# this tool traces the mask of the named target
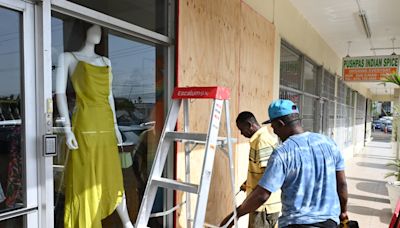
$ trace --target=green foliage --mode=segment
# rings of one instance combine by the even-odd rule
[[[386,76],[385,77],[383,80],[384,82],[396,84],[396,85],[400,86],[400,75],[396,73],[391,74]]]
[[[396,171],[387,173],[385,176],[385,178],[393,176],[396,178],[396,181],[400,181],[400,159],[397,159],[393,161],[388,163],[386,166],[389,167],[394,167]]]

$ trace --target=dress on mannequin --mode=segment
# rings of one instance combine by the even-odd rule
[[[0,184],[0,203],[2,203],[5,199],[5,197],[3,189],[1,183]]]
[[[8,208],[13,208],[17,206],[17,203],[21,203],[23,200],[23,192],[22,169],[22,165],[21,142],[21,126],[17,126],[13,127],[12,133],[8,135],[10,143],[9,156],[8,170],[6,192],[6,198],[5,203]]]
[[[88,29],[85,46],[79,51],[74,53],[63,53],[60,57],[59,62],[62,66],[57,74],[57,102],[61,117],[65,119],[64,127],[66,135],[66,141],[70,151],[67,161],[65,172],[65,205],[64,228],[94,228],[101,227],[101,220],[108,216],[116,209],[125,228],[133,227],[129,219],[123,187],[122,172],[118,152],[117,143],[122,143],[121,136],[116,123],[115,112],[111,87],[112,77],[110,63],[108,59],[94,53],[94,45],[99,43],[101,31],[99,26],[95,25]],[[71,81],[76,94],[76,102],[71,124],[69,120],[68,111],[65,93],[67,79],[70,71]]]

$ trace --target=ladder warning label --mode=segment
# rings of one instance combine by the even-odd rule
[[[216,86],[217,87],[179,87],[175,88],[172,97],[174,99],[206,99],[208,98],[226,100],[230,98],[230,91],[228,88],[224,87],[220,87]]]
[[[191,90],[189,91],[178,91],[178,96],[208,96],[208,92],[204,91],[195,91]]]

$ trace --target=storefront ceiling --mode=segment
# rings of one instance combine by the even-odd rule
[[[339,57],[343,57],[348,54],[351,56],[364,56],[389,55],[393,53],[393,46],[392,39],[394,38],[395,53],[400,54],[400,0],[340,0],[332,1],[310,0],[289,0],[319,33],[331,48],[336,52]],[[374,94],[383,95],[388,91],[382,83],[361,83],[366,87]],[[370,29],[371,37],[368,39],[364,31],[361,19],[359,15],[360,10],[365,11]],[[383,50],[370,50],[376,49],[387,48]]]

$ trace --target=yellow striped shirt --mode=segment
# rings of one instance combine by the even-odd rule
[[[246,192],[248,196],[252,192],[257,185],[264,173],[265,167],[267,166],[268,160],[274,149],[278,144],[277,138],[270,134],[267,127],[261,127],[250,139],[250,149],[249,160],[248,173],[246,185]],[[268,201],[258,208],[256,211],[263,211],[267,210],[268,214],[269,213],[281,212],[281,208],[280,189],[279,191],[272,193]]]

